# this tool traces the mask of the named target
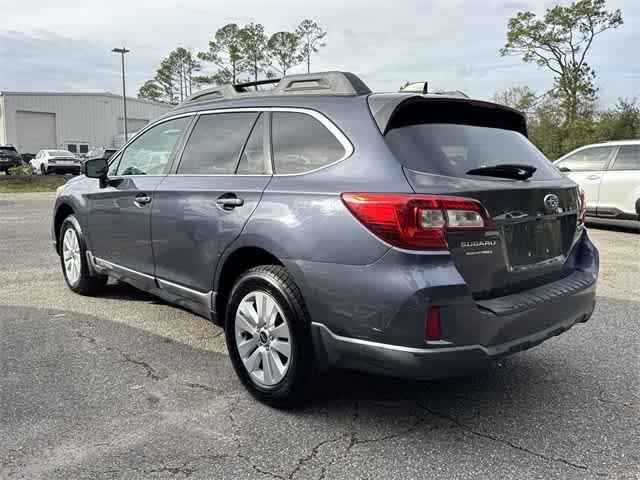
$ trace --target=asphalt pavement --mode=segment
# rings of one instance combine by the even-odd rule
[[[222,331],[204,319],[122,284],[110,284],[105,293],[93,298],[74,295],[65,286],[48,234],[53,194],[0,194],[0,478],[51,479],[88,478],[344,479],[365,478],[519,479],[582,478],[640,479],[640,235],[618,230],[594,228],[589,232],[602,253],[598,305],[591,321],[530,350],[508,357],[483,374],[460,379],[418,383],[338,371],[316,380],[312,402],[303,409],[283,412],[259,404],[246,393],[237,380],[227,356]]]

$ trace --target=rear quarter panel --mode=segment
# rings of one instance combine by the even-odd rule
[[[389,246],[372,235],[345,207],[340,196],[343,192],[412,192],[399,164],[388,149],[371,116],[365,97],[349,98],[325,98],[311,103],[340,129],[353,145],[354,150],[349,158],[310,173],[293,175],[274,175],[264,192],[261,201],[246,224],[242,234],[225,252],[225,258],[240,247],[251,246],[262,248],[281,259],[352,265],[365,265],[375,262],[389,250]],[[287,105],[293,107],[302,106],[309,108],[309,98],[306,105]],[[304,282],[304,278],[296,278],[299,284]]]

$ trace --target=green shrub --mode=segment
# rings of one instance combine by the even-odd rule
[[[34,172],[34,168],[29,164],[23,164],[12,167],[8,169],[8,174],[12,176],[31,176]]]

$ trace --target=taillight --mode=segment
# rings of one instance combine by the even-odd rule
[[[376,235],[391,245],[402,248],[416,250],[442,249],[447,248],[446,231],[483,230],[490,227],[490,221],[481,203],[476,200],[467,198],[435,195],[416,195],[373,193],[342,193],[342,200],[357,219]]]
[[[578,187],[579,205],[579,214],[578,219],[579,223],[584,223],[586,215],[586,209],[587,209],[585,193],[582,187]]]

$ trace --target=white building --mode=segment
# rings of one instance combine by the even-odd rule
[[[79,153],[85,153],[94,148],[114,146],[114,141],[121,143],[124,129],[122,97],[109,93],[60,93],[38,92],[0,92],[0,144],[13,144],[20,153],[37,153],[40,149],[55,148],[63,148]],[[128,133],[136,132],[148,123],[171,109],[169,105],[127,97]]]

